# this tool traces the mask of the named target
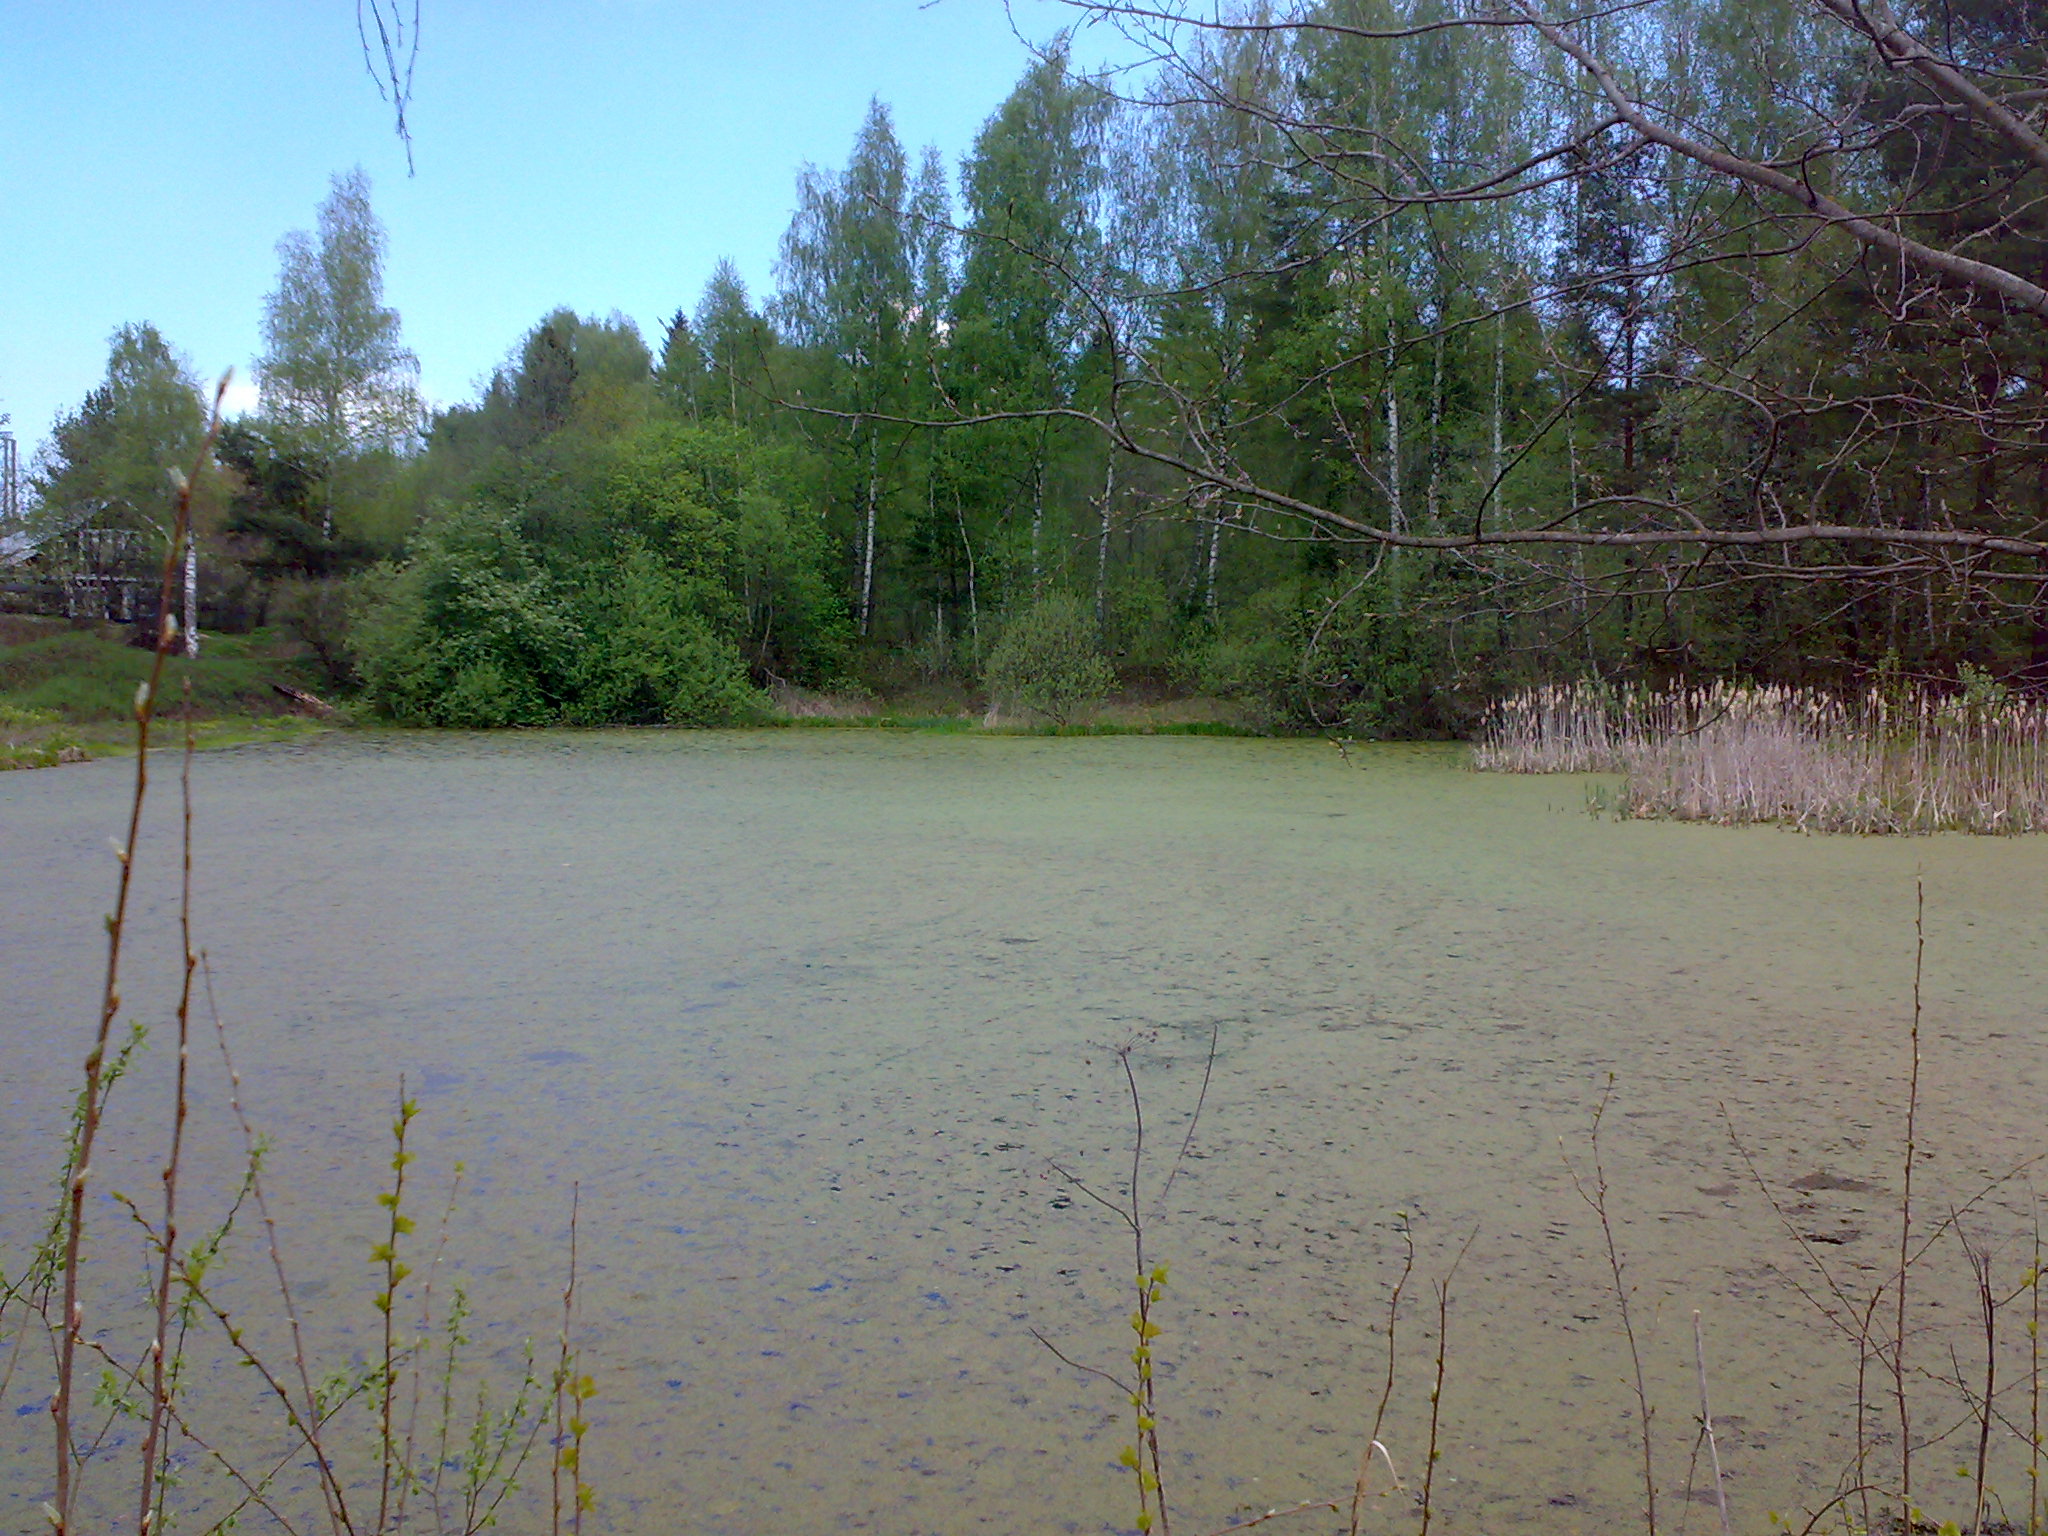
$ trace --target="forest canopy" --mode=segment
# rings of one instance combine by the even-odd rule
[[[1879,671],[2048,684],[2048,292],[2040,287],[2048,189],[2048,8],[2036,3],[1664,0],[1569,14],[1520,0],[1465,13],[1442,0],[1351,0],[1235,14],[1088,0],[1075,20],[1138,37],[1151,67],[1094,78],[1077,69],[1064,37],[1035,55],[958,166],[901,144],[886,104],[872,104],[841,166],[803,168],[770,294],[752,296],[728,263],[652,337],[622,316],[542,315],[472,401],[423,416],[378,272],[384,244],[361,172],[339,176],[314,233],[287,237],[268,314],[261,411],[222,435],[223,486],[206,520],[209,623],[294,625],[332,671],[397,719],[453,724],[754,719],[771,690],[942,679],[977,688],[1013,620],[1082,619],[1123,683],[1227,694],[1267,723],[1382,734],[1453,733],[1506,687],[1555,676],[1853,681]],[[117,335],[107,383],[59,427],[35,474],[46,526],[152,516],[129,471],[142,443],[194,437],[193,386],[161,337],[139,325]]]

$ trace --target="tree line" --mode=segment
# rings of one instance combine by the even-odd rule
[[[1087,76],[1060,39],[1033,59],[958,166],[901,145],[885,105],[872,104],[841,166],[802,171],[771,294],[755,299],[729,263],[651,339],[622,317],[542,316],[474,400],[421,418],[397,322],[377,291],[381,239],[360,173],[338,178],[315,233],[288,238],[267,316],[261,411],[223,432],[203,594],[214,624],[282,623],[398,719],[468,724],[749,719],[772,688],[980,681],[1000,634],[1029,615],[1075,615],[1127,684],[1231,695],[1271,723],[1375,734],[1453,733],[1502,688],[1554,675],[1846,682],[1880,670],[2048,683],[2048,409],[2044,409],[2048,50],[2041,3],[1667,0],[1563,17],[1520,1],[1466,14],[1441,0],[1328,0],[1293,14],[1083,4],[1088,20],[1142,31],[1158,64],[1143,76]],[[106,383],[58,427],[35,473],[45,519],[150,515],[151,467],[197,434],[198,398],[162,337],[136,326],[117,335]]]

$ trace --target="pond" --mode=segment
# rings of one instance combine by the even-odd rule
[[[1169,1493],[1183,1536],[1300,1499],[1346,1495],[1385,1382],[1388,1295],[1414,1242],[1382,1440],[1410,1485],[1424,1470],[1440,1281],[1451,1283],[1435,1496],[1442,1530],[1561,1532],[1640,1528],[1631,1371],[1600,1223],[1581,1197],[1598,1103],[1609,1217],[1656,1417],[1663,1524],[1711,1526],[1692,1456],[1697,1308],[1738,1524],[1825,1499],[1854,1457],[1856,1361],[1796,1240],[1865,1292],[1895,1254],[1918,873],[1926,886],[1920,1209],[1945,1211],[2047,1146],[2048,842],[1860,839],[1591,818],[1582,781],[1471,775],[1459,749],[1193,738],[1049,738],[793,730],[731,733],[339,734],[196,759],[196,926],[254,1117],[276,1142],[268,1169],[286,1250],[326,1347],[360,1353],[372,1333],[370,1248],[399,1076],[419,1098],[420,1189],[466,1165],[447,1250],[476,1295],[478,1348],[501,1362],[556,1331],[573,1184],[579,1189],[579,1336],[598,1387],[588,1459],[597,1530],[655,1533],[1130,1529],[1129,1411],[1117,1391],[1054,1356],[1112,1369],[1128,1359],[1130,1236],[1074,1179],[1113,1199],[1129,1174],[1133,1118],[1116,1048],[1128,1045],[1148,1130],[1149,1258],[1171,1262],[1158,1345]],[[40,1209],[94,1004],[131,764],[0,775],[4,1237],[17,1245]],[[145,838],[127,1010],[161,1032],[175,975],[175,760],[161,759]],[[1926,1259],[1914,1349],[1932,1373],[1969,1309],[1963,1261],[1944,1249]],[[42,1414],[10,1412],[0,1454],[10,1530],[45,1492]],[[194,1200],[231,1185],[235,1140],[213,1069],[195,1115]],[[1965,1217],[2012,1283],[2031,1196],[2022,1175]],[[1215,1041],[1213,1079],[1180,1176],[1159,1200]],[[1410,1505],[1372,1500],[1366,1529],[1413,1530]],[[265,1260],[252,1237],[233,1256],[252,1306]],[[122,1094],[157,1094],[168,1052],[155,1049]],[[1954,1445],[1923,1458],[1953,1483]]]

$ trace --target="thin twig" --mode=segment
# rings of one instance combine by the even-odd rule
[[[192,936],[193,806],[191,775],[196,748],[190,670],[184,674],[185,718],[181,774],[181,848],[179,920],[182,965],[176,1017],[176,1056],[172,1135],[162,1172],[163,1210],[160,1257],[155,1283],[155,1332],[150,1344],[151,1374],[148,1417],[140,1455],[138,1533],[148,1536],[162,1513],[158,1506],[157,1469],[171,1386],[167,1350],[178,1237],[177,1191],[189,1105],[189,1044],[193,981],[197,963]]]
[[[1388,1300],[1386,1338],[1386,1361],[1382,1387],[1367,1442],[1361,1453],[1350,1506],[1348,1536],[1359,1536],[1363,1505],[1369,1478],[1372,1452],[1376,1446],[1385,1460],[1396,1489],[1400,1486],[1400,1479],[1380,1438],[1396,1383],[1397,1346],[1400,1305],[1415,1265],[1415,1247],[1412,1227],[1403,1215],[1400,1227],[1404,1253],[1402,1267]]]
[[[1911,1532],[1913,1521],[1911,1465],[1912,1446],[1910,1413],[1906,1394],[1909,1273],[1912,1230],[1912,1206],[1921,1059],[1920,1046],[1925,940],[1924,909],[1924,876],[1915,873],[1915,940],[1909,1068],[1897,1265],[1894,1278],[1896,1289],[1895,1324],[1891,1358],[1895,1408],[1899,1435],[1900,1477],[1899,1498],[1901,1531]]]
[[[1436,1469],[1441,1457],[1440,1442],[1440,1422],[1442,1395],[1447,1372],[1449,1303],[1452,1283],[1477,1234],[1476,1228],[1465,1240],[1443,1278],[1434,1287],[1437,1297],[1437,1340],[1433,1380],[1430,1398],[1430,1422],[1423,1479],[1420,1536],[1428,1536],[1435,1512],[1433,1491]]]
[[[1628,1347],[1638,1414],[1638,1437],[1641,1454],[1647,1536],[1657,1536],[1657,1491],[1654,1464],[1653,1409],[1648,1398],[1642,1356],[1635,1328],[1623,1263],[1607,1205],[1608,1186],[1601,1143],[1601,1124],[1615,1092],[1616,1077],[1610,1072],[1595,1112],[1589,1135],[1593,1161],[1593,1184],[1590,1192],[1567,1156],[1566,1168],[1581,1199],[1593,1210],[1599,1223],[1622,1329]]]
[[[103,1110],[107,1051],[120,1003],[120,969],[136,853],[148,783],[149,736],[166,664],[176,632],[172,597],[185,542],[190,537],[192,498],[218,435],[228,378],[224,376],[217,387],[207,426],[190,473],[179,478],[174,517],[159,581],[158,629],[149,672],[135,695],[136,763],[126,842],[115,848],[120,866],[114,908],[107,920],[108,946],[98,1025],[85,1065],[75,1146],[68,1175],[67,1210],[63,1248],[58,1362],[50,1406],[56,1466],[54,1498],[49,1511],[55,1536],[70,1536],[77,1470],[72,1435],[72,1408],[78,1352],[85,1330],[84,1302],[80,1286],[86,1218],[85,1193]]]
[[[1701,1311],[1695,1309],[1693,1313],[1693,1327],[1700,1402],[1700,1419],[1704,1440],[1709,1452],[1716,1504],[1723,1536],[1734,1536],[1709,1397]]]

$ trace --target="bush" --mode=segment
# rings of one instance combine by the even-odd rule
[[[1143,570],[1124,574],[1112,582],[1107,593],[1107,632],[1104,639],[1122,669],[1162,677],[1173,671],[1193,621],[1158,572]]]
[[[480,729],[555,723],[727,726],[759,720],[767,711],[716,619],[730,604],[717,583],[663,561],[642,544],[628,539],[617,561],[593,563],[573,586],[543,571],[508,517],[471,507],[448,518],[421,540],[417,557],[403,568],[384,568],[363,580],[353,613],[354,647],[366,693],[375,705],[401,723]]]
[[[476,728],[549,723],[559,716],[579,638],[555,585],[540,571],[509,521],[477,508],[454,513],[421,539],[417,556],[403,568],[384,568],[365,579],[352,614],[356,659],[368,698],[400,723]]]
[[[721,638],[703,615],[698,584],[666,567],[644,548],[635,547],[587,594],[584,630],[588,638],[579,669],[576,697],[568,715],[579,723],[719,726],[755,722],[766,714],[764,702],[748,682],[733,646]]]
[[[1255,596],[1201,643],[1182,654],[1179,671],[1197,689],[1237,701],[1269,729],[1335,731],[1366,739],[1440,738],[1458,733],[1457,670],[1444,646],[1444,635],[1416,622],[1400,610],[1401,593],[1374,581],[1345,588],[1306,584],[1300,589],[1272,588]]]
[[[270,605],[274,622],[308,651],[329,684],[346,687],[354,682],[349,629],[349,588],[341,581],[294,578],[279,582]]]
[[[1039,600],[1010,622],[989,657],[984,670],[984,681],[997,702],[1010,702],[1063,726],[1101,700],[1115,685],[1115,676],[1097,644],[1092,619],[1075,599],[1065,594],[1053,594]]]

